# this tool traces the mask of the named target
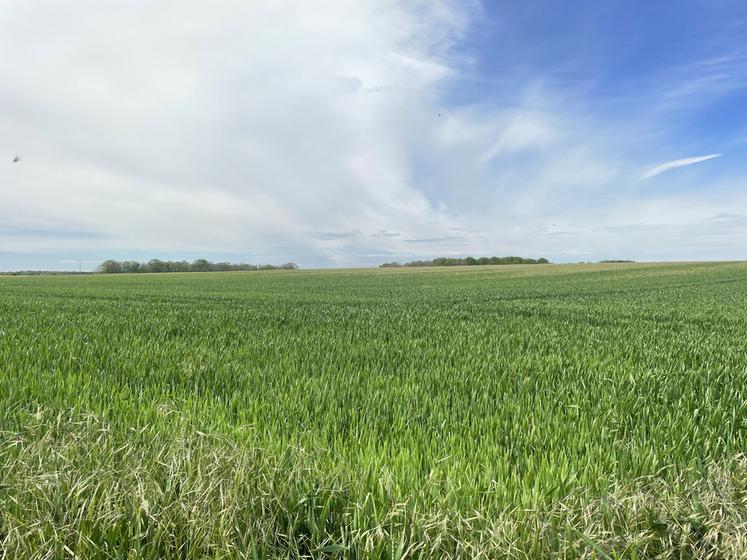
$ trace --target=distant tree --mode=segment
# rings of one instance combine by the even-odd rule
[[[122,265],[120,262],[113,260],[106,260],[97,267],[97,271],[104,274],[121,273],[122,271]]]
[[[121,265],[121,272],[128,273],[137,273],[141,271],[141,264],[137,261],[124,261]]]
[[[235,266],[235,270],[244,271],[257,270],[257,266],[255,265],[244,263],[238,263],[237,265],[233,265]]]
[[[272,265],[268,264],[259,266],[246,263],[234,263],[226,262],[212,263],[204,259],[198,259],[191,263],[184,260],[180,261],[164,261],[157,259],[152,259],[146,263],[142,263],[135,261],[128,261],[120,262],[113,260],[108,260],[100,264],[97,268],[98,273],[119,273],[124,272],[128,273],[184,272],[232,271],[276,270],[281,269],[294,270],[299,268],[297,264],[291,262],[280,265]]]
[[[232,266],[231,263],[225,262],[217,262],[219,263],[214,263],[210,266],[210,270],[213,271],[227,271],[232,270]]]
[[[210,264],[207,260],[203,259],[198,259],[193,261],[190,266],[190,270],[194,272],[206,272],[210,270]]]
[[[437,266],[465,266],[485,265],[489,264],[494,265],[523,264],[547,264],[550,262],[545,258],[536,259],[513,256],[509,256],[501,257],[493,256],[491,257],[482,257],[478,258],[472,257],[461,258],[447,257],[440,257],[429,261],[423,260],[418,260],[409,262],[402,264],[396,262],[384,263],[380,267],[393,267],[397,266],[414,267]]]
[[[164,272],[166,271],[163,261],[156,259],[151,259],[145,266],[145,272],[149,272],[153,273]]]

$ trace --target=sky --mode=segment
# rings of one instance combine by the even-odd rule
[[[569,262],[623,259],[647,260],[747,260],[747,6],[742,0],[564,2],[469,0],[215,0],[211,2],[151,0],[2,0],[0,18],[0,269],[93,269],[102,259],[207,259],[263,263],[297,262],[302,268],[360,266],[441,256],[517,255]]]

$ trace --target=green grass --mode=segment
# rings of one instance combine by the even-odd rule
[[[0,558],[566,558],[745,558],[747,552],[747,352],[747,263],[521,266],[431,269],[0,278]]]

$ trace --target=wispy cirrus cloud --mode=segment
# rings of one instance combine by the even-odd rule
[[[722,156],[722,154],[711,154],[709,155],[678,159],[663,163],[652,168],[642,174],[638,180],[639,181],[650,179],[663,173],[676,168],[695,164],[717,158]]]

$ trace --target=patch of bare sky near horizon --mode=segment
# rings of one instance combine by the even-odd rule
[[[635,159],[637,139],[650,138],[658,123],[603,120],[568,102],[574,91],[551,92],[539,82],[530,84],[509,104],[448,105],[442,91],[470,72],[471,59],[458,48],[480,11],[478,4],[451,1],[386,2],[329,0],[321,3],[220,1],[183,3],[83,1],[65,5],[48,0],[6,2],[0,20],[0,150],[23,155],[21,165],[0,167],[0,225],[16,233],[0,232],[0,252],[151,253],[154,258],[187,252],[209,257],[216,253],[256,253],[309,266],[375,264],[383,260],[461,254],[519,254],[573,260],[578,256],[630,256],[641,248],[635,224],[654,207],[662,213],[655,221],[662,241],[676,254],[682,244],[681,229],[733,207],[747,212],[744,198],[723,205],[691,192],[688,202],[703,212],[682,211],[682,200],[668,191],[642,198],[634,184],[641,162]],[[629,226],[630,240],[598,229]],[[741,225],[730,226],[742,240]]]

